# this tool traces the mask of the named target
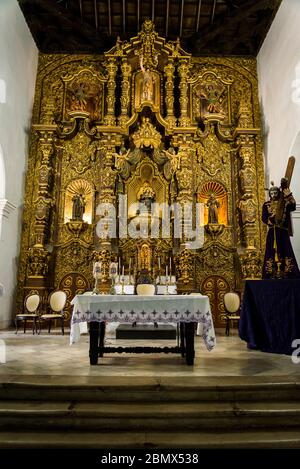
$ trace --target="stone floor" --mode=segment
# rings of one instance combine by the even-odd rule
[[[224,336],[224,331],[217,331],[217,344],[214,350],[208,353],[201,337],[195,337],[195,348],[196,352],[195,365],[191,367],[187,366],[184,361],[179,355],[171,354],[152,354],[148,355],[124,354],[112,354],[100,359],[98,366],[90,366],[88,357],[89,339],[87,335],[81,336],[80,341],[72,346],[69,345],[69,334],[62,336],[59,330],[53,330],[50,335],[45,331],[38,335],[34,335],[28,330],[26,334],[19,332],[17,336],[13,330],[0,331],[0,345],[5,345],[6,363],[0,363],[0,383],[8,377],[22,377],[35,375],[53,377],[127,377],[131,376],[142,377],[177,377],[181,376],[206,377],[271,377],[271,376],[296,378],[300,376],[300,364],[294,364],[290,356],[266,353],[247,349],[246,343],[240,340],[235,330],[229,337]],[[131,341],[115,339],[114,331],[110,331],[106,339],[107,345],[133,346]],[[163,340],[154,342],[138,341],[138,345],[174,346],[175,342]],[[0,349],[0,361],[3,361],[3,349]]]

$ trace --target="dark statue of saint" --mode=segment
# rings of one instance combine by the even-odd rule
[[[208,224],[218,224],[218,210],[220,206],[220,204],[212,194],[211,194],[206,204],[206,205],[208,208]]]
[[[73,204],[72,211],[72,220],[81,221],[83,220],[83,215],[85,211],[85,207],[86,203],[83,195],[81,194],[75,194],[72,199]]]
[[[262,221],[269,226],[268,230],[262,278],[300,278],[300,274],[295,256],[293,250],[290,239],[292,235],[291,216],[291,212],[296,209],[296,202],[287,184],[287,180],[282,178],[281,183],[281,187],[272,186],[269,190],[269,200],[263,204],[262,217]]]

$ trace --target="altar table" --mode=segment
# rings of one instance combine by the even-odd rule
[[[104,353],[124,352],[139,353],[179,353],[186,358],[187,365],[193,365],[195,353],[194,348],[194,337],[195,323],[199,323],[202,337],[208,350],[212,349],[215,345],[215,335],[208,296],[171,295],[155,296],[123,295],[78,295],[70,302],[74,307],[71,322],[70,344],[76,342],[80,335],[80,324],[86,322],[90,323],[90,346],[89,353],[91,365],[97,365],[99,355],[102,358]],[[136,323],[180,323],[180,345],[173,347],[110,347],[104,346],[105,322]]]

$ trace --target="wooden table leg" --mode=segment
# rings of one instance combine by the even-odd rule
[[[191,322],[189,323],[185,323],[185,333],[186,353],[186,361],[187,365],[193,365],[194,363],[195,352],[194,347],[194,324],[195,323]]]
[[[180,340],[181,356],[184,357],[185,355],[185,325],[184,323],[180,323]]]
[[[100,321],[100,326],[99,343],[99,347],[102,347],[103,349],[104,345],[105,333],[106,325],[104,321],[102,321],[101,323]],[[98,356],[103,357],[103,352],[101,349]]]
[[[98,361],[98,353],[99,333],[100,326],[99,322],[90,322],[90,332],[89,330],[90,336],[90,347],[89,351],[90,363],[92,365],[97,365]]]

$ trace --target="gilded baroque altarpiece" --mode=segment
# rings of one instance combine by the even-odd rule
[[[222,326],[224,319],[223,295],[226,291],[242,289],[244,279],[260,278],[262,252],[265,235],[261,220],[261,210],[264,200],[264,175],[256,67],[256,60],[249,58],[193,57],[181,48],[179,41],[168,42],[157,34],[152,21],[146,21],[138,35],[127,42],[118,39],[115,46],[103,55],[40,55],[31,133],[18,281],[18,301],[20,306],[25,295],[32,291],[38,291],[46,302],[48,294],[54,289],[65,289],[69,302],[75,294],[90,289],[93,284],[93,261],[98,260],[102,263],[102,289],[109,289],[108,265],[120,257],[127,269],[131,259],[136,269],[146,265],[156,274],[158,257],[165,265],[172,256],[180,292],[199,291],[210,296],[215,323]],[[114,237],[102,239],[97,236],[96,226],[102,216],[96,211],[100,203],[113,203],[118,218],[121,210],[118,204],[118,194],[127,195],[128,205],[149,198],[158,202],[204,204],[204,246],[190,251],[185,236],[178,240],[173,237],[138,239]],[[132,212],[127,214],[129,221],[140,214]]]

